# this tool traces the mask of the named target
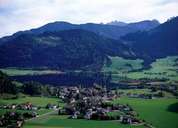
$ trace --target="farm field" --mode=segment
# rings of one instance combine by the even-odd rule
[[[13,109],[15,110],[9,109],[0,109],[0,115],[2,115],[6,113],[7,112],[16,112],[21,113],[30,112],[34,112],[34,109],[33,111],[31,110],[17,110]],[[36,112],[40,115],[47,113],[52,111],[53,110],[45,109],[41,109],[39,110],[35,110],[35,112]]]
[[[168,79],[171,81],[178,81],[178,56],[169,56],[165,58],[158,59],[149,66],[152,66],[148,69],[144,69],[143,64],[143,60],[139,59],[134,60],[121,58],[122,57],[109,57],[111,61],[111,63],[109,64],[104,64],[104,65],[101,71],[104,72],[111,72],[112,74],[112,81],[114,82],[118,82],[118,81],[126,78],[127,79],[141,79],[145,78],[150,79]],[[43,69],[39,70],[35,69],[23,69],[17,68],[13,67],[15,68],[6,68],[0,69],[3,72],[10,76],[19,76],[30,75],[50,75],[59,74],[63,73],[63,72],[55,70]]]
[[[143,69],[142,71],[143,66],[142,63],[143,61],[138,59],[134,60],[125,59],[118,57],[110,57],[112,63],[110,64],[112,65],[106,65],[103,67],[103,71],[106,72],[111,71],[113,80],[115,82],[124,78],[135,79],[141,79],[145,78],[150,79],[168,79],[171,81],[178,81],[178,56],[169,56],[169,57],[158,59],[154,62],[152,63],[150,68],[148,69]]]
[[[60,99],[56,98],[39,97],[33,97],[28,96],[24,97],[16,99],[11,99],[7,100],[3,99],[0,99],[0,104],[19,104],[23,103],[30,102],[34,105],[43,107],[47,105],[48,103],[55,104],[63,105],[63,104]]]
[[[23,98],[13,99],[4,100],[6,99],[0,99],[0,105],[5,104],[19,104],[29,102],[36,106],[44,107],[38,110],[24,110],[8,109],[0,109],[0,115],[2,115],[6,113],[7,112],[17,112],[21,113],[30,112],[35,112],[40,115],[42,115],[49,112],[50,112],[54,111],[49,109],[44,108],[48,103],[53,104],[55,104],[61,106],[65,105],[60,101],[61,100],[57,98],[53,98],[39,97],[33,97],[27,96]]]
[[[178,100],[176,99],[168,99],[164,98],[158,99],[145,100],[145,99],[126,98],[124,98],[118,99],[112,102],[115,104],[119,103],[124,104],[128,104],[132,106],[138,113],[139,114],[139,118],[143,119],[147,122],[151,124],[156,128],[169,128],[169,127],[173,128],[177,128],[178,124],[177,119],[178,121],[178,111],[172,111],[171,106],[174,106],[173,110],[177,109],[178,110]],[[80,128],[78,127],[85,128],[122,128],[144,128],[144,126],[132,126],[120,124],[119,122],[115,121],[100,121],[82,120],[76,119],[78,120],[72,119],[67,119],[67,116],[50,115],[47,119],[45,117],[30,121],[25,124],[24,128],[30,128],[34,127],[39,128],[57,128],[55,127],[64,128],[68,127],[73,128]]]
[[[61,116],[63,117],[56,115],[50,115],[52,116],[48,116],[48,118],[44,118],[27,122],[24,127],[25,128],[34,128],[32,127],[39,128],[69,128],[69,127],[72,128],[144,128],[144,126],[133,126],[121,124],[119,122],[115,121],[97,121],[91,120],[75,119],[66,119],[68,118]]]
[[[119,73],[123,73],[128,72],[134,70],[142,69],[143,67],[143,60],[139,59],[133,60],[129,59],[125,59],[121,57],[113,57],[109,56],[110,61],[111,59],[111,64],[105,64],[103,67],[103,71],[106,72]]]
[[[120,92],[118,93],[123,93],[122,96],[127,96],[127,94],[139,94],[137,95],[142,94],[155,94],[159,92],[160,91],[152,92],[151,89],[120,89],[116,91]],[[176,97],[172,94],[168,92],[164,91],[161,92],[164,93],[164,98],[174,98]]]
[[[116,100],[112,103],[118,104],[116,103],[127,104],[128,104],[132,106],[135,110],[137,112],[138,112],[140,118],[146,120],[146,122],[151,123],[154,127],[159,128],[177,128],[178,124],[177,119],[178,121],[178,100],[176,99],[164,99],[166,98],[158,99],[154,99],[148,100],[144,99],[126,98],[123,98]],[[176,111],[173,111],[174,110]]]
[[[35,69],[25,69],[17,68],[13,67],[15,68],[6,68],[0,69],[0,70],[9,76],[15,76],[19,75],[17,76],[30,75],[39,75],[54,74],[59,74],[63,72],[55,70],[43,69],[39,70]]]

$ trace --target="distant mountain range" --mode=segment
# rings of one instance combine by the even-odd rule
[[[115,20],[116,21],[112,21],[108,23],[105,24],[110,25],[121,26],[125,26],[129,24],[124,22],[123,22]]]
[[[106,24],[109,25],[113,25],[123,27],[128,27],[132,29],[136,29],[142,31],[146,30],[150,30],[158,26],[159,25],[160,25],[159,21],[155,20],[147,20],[138,22],[132,23],[128,23],[116,21],[113,21],[109,23]]]
[[[37,68],[50,68],[64,70],[89,70],[98,71],[102,68],[103,64],[109,61],[109,56],[118,56],[126,58],[140,58],[144,59],[146,63],[154,60],[154,59],[170,55],[178,55],[178,35],[177,37],[178,29],[178,17],[177,17],[170,20],[165,23],[159,25],[159,22],[155,21],[146,21],[135,23],[127,24],[123,26],[115,25],[95,24],[91,23],[78,25],[65,22],[56,22],[47,24],[39,28],[18,32],[11,36],[5,37],[0,39],[0,67],[14,67]]]
[[[144,21],[135,23],[131,23],[124,26],[116,26],[105,24],[96,24],[92,23],[82,24],[73,24],[66,22],[59,22],[49,23],[41,27],[25,31],[21,31],[14,34],[15,37],[23,33],[35,34],[36,35],[46,32],[50,32],[59,31],[75,29],[80,29],[90,31],[95,33],[99,35],[114,39],[119,39],[121,35],[122,36],[129,33],[134,32],[146,30],[149,30],[158,26],[159,24],[159,22],[154,20],[152,21]]]

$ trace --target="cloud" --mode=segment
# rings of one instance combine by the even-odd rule
[[[166,21],[167,18],[178,15],[178,0],[122,0],[124,1],[116,0],[0,0],[0,24],[1,28],[0,35],[1,37],[7,35],[12,34],[20,30],[25,30],[41,26],[47,23],[57,21],[66,21],[74,23],[80,23],[93,22],[97,23],[104,22],[104,23],[109,22],[113,20],[116,20],[128,22],[132,22],[139,21],[147,19],[157,19],[162,22]]]

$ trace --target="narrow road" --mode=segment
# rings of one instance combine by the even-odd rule
[[[39,118],[43,117],[54,114],[58,112],[58,108],[57,110],[54,110],[50,112],[46,113],[43,114],[36,117],[25,120],[25,122],[26,122]]]

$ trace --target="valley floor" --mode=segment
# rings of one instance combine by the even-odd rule
[[[174,98],[148,99],[149,100],[134,98],[123,98],[125,97],[113,101],[114,104],[118,103],[127,104],[131,105],[138,113],[139,114],[139,118],[143,119],[148,123],[152,125],[156,128],[177,128],[178,124],[177,119],[178,121],[178,115],[177,111],[171,111],[170,107],[174,106],[174,110],[178,108],[178,100]],[[56,114],[51,114],[53,115],[44,116],[40,118],[38,118],[34,120],[29,121],[25,124],[24,128],[34,128],[32,127],[39,128],[70,128],[119,128],[143,128],[146,126],[133,126],[121,124],[117,121],[102,121],[86,120],[80,119],[82,120],[76,119],[67,119],[68,116],[59,116]]]

